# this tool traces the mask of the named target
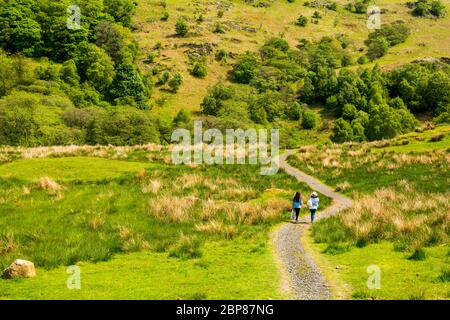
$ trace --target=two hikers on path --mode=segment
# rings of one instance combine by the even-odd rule
[[[303,203],[301,196],[302,195],[298,192],[297,191],[293,199],[291,218],[291,220],[295,220],[297,223],[300,211],[302,207]],[[318,209],[319,204],[319,200],[317,192],[313,192],[310,197],[310,198],[307,202],[308,209],[310,210],[311,218],[311,223],[313,223],[315,219],[315,215]]]

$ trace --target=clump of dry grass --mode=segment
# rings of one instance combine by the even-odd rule
[[[145,194],[152,193],[156,195],[162,186],[161,182],[160,181],[156,179],[151,179],[153,180],[149,180],[147,183],[143,183],[141,188],[141,192]]]
[[[336,185],[335,190],[337,192],[342,192],[347,190],[351,188],[351,184],[349,182],[345,181],[346,182],[339,183]]]
[[[23,186],[22,191],[23,195],[30,195],[31,193],[30,187],[29,189],[27,186]]]
[[[184,174],[184,175],[180,177],[174,181],[174,187],[184,189],[194,188],[196,187],[198,188],[203,186],[211,190],[211,191],[215,191],[216,190],[218,186],[217,182],[213,180],[198,174]]]
[[[3,234],[0,234],[0,255],[3,256],[14,251],[17,248],[17,244],[15,243],[14,234],[11,232],[7,232]]]
[[[55,181],[48,177],[44,177],[40,179],[36,182],[38,189],[47,191],[50,195],[56,196],[57,199],[63,199],[63,195],[62,190],[63,190],[62,186]]]
[[[279,218],[282,211],[285,209],[288,202],[281,200],[275,200],[264,203],[255,203],[229,202],[224,209],[226,215],[228,220],[234,223],[239,224],[249,224],[253,225],[270,221],[273,221]]]
[[[226,199],[231,198],[237,197],[242,198],[253,198],[257,196],[256,190],[253,189],[249,187],[237,187],[233,188],[224,189],[219,192],[219,197]]]
[[[338,216],[345,228],[351,232],[356,239],[363,239],[367,241],[386,239],[393,240],[400,238],[407,239],[408,246],[413,247],[419,247],[425,243],[431,241],[435,241],[436,236],[441,239],[448,239],[448,233],[450,229],[450,194],[430,194],[420,193],[409,188],[409,184],[405,181],[401,181],[397,184],[404,187],[404,190],[397,191],[393,188],[383,188],[376,191],[373,195],[365,196],[355,202],[354,207]]]
[[[167,220],[173,222],[177,222],[188,221],[190,218],[190,211],[195,204],[198,198],[192,196],[182,197],[178,197],[165,195],[160,197],[156,198],[150,200],[148,206],[148,214],[153,217],[160,219]]]
[[[134,252],[142,250],[148,250],[150,249],[150,245],[144,238],[141,234],[136,234],[129,230],[127,227],[123,226],[119,226],[119,236],[123,242],[122,243],[122,250],[128,252]]]
[[[100,216],[96,216],[90,220],[88,224],[90,229],[94,231],[98,231],[106,222],[104,218]]]
[[[146,178],[147,174],[145,169],[141,169],[137,172],[136,177],[139,181],[140,181],[144,180]]]
[[[231,239],[236,233],[236,227],[232,225],[226,225],[222,222],[215,220],[206,223],[198,224],[195,226],[195,230],[199,232],[219,235],[223,236],[228,239]]]

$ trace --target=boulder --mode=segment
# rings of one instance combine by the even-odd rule
[[[16,259],[7,269],[5,269],[2,275],[2,278],[6,279],[23,278],[28,278],[35,277],[36,275],[35,267],[33,263],[29,261],[20,259]]]

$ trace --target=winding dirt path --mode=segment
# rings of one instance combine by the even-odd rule
[[[309,227],[310,220],[309,215],[301,218],[298,224],[287,223],[281,226],[274,234],[274,241],[278,257],[284,268],[283,273],[287,275],[289,288],[297,299],[302,300],[311,300],[330,299],[330,293],[329,288],[320,270],[311,257],[305,251],[301,243],[301,236]],[[287,150],[284,154],[280,156],[280,166],[284,171],[298,180],[307,184],[314,190],[332,199],[332,205],[323,211],[319,210],[316,216],[317,220],[334,215],[347,208],[352,206],[352,200],[336,192],[330,187],[324,184],[313,177],[308,175],[289,165],[286,160],[291,155],[295,153],[295,150]]]

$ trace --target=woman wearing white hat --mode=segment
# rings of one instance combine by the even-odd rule
[[[318,210],[319,202],[319,200],[317,192],[313,192],[311,195],[311,196],[307,203],[311,214],[311,223],[313,223],[315,218],[316,211]]]

